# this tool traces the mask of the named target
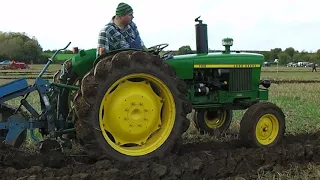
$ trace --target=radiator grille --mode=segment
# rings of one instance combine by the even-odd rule
[[[252,73],[252,69],[250,68],[238,68],[234,69],[230,69],[229,83],[229,91],[234,91],[232,92],[239,91],[250,91],[251,89]]]

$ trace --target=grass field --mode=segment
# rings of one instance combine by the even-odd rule
[[[281,82],[279,84],[275,83],[270,86],[270,101],[275,103],[282,108],[286,116],[286,121],[287,125],[286,134],[290,134],[293,135],[307,132],[310,133],[320,132],[320,113],[319,109],[320,105],[320,76],[319,72],[311,72],[311,68],[266,67],[262,67],[262,79],[270,79]],[[299,168],[298,165],[288,169],[282,169],[269,171],[265,171],[259,175],[259,178],[264,179],[307,179],[320,176],[320,166],[313,164],[306,164]],[[5,83],[17,78],[28,77],[28,82],[33,83],[34,79],[40,71],[43,65],[33,65],[30,69],[26,70],[6,71],[0,71],[0,84]],[[188,132],[184,137],[186,141],[191,142],[216,140],[214,138],[206,135],[202,136],[191,126]],[[230,132],[237,132],[239,129],[239,123],[244,111],[234,111],[234,120],[230,128]],[[60,68],[60,65],[52,65],[48,70],[44,77],[49,78]],[[32,106],[33,105],[39,109],[38,100],[35,93],[28,98]],[[9,102],[15,105],[19,103],[18,99]],[[229,140],[236,137],[229,137],[227,135],[220,140],[224,139]]]
[[[70,58],[75,55],[73,54],[64,54],[60,53],[56,55],[55,60],[65,60]],[[46,55],[50,57],[54,54],[52,53],[44,53],[44,55]]]

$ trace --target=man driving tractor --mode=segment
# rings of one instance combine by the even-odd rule
[[[116,14],[112,18],[111,22],[105,25],[99,33],[97,52],[97,57],[105,53],[115,50],[128,48],[141,49],[146,49],[142,40],[141,40],[139,32],[136,25],[132,20],[134,18],[133,14],[133,10],[131,6],[125,3],[120,2],[116,9]]]

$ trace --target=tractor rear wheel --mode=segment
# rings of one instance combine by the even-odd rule
[[[285,131],[285,116],[281,109],[274,104],[269,102],[258,102],[250,107],[245,113],[240,123],[240,137],[246,146],[257,147],[272,147],[278,144],[283,138]]]
[[[196,112],[194,116],[194,120],[196,127],[200,132],[201,134],[205,134],[218,135],[226,131],[229,127],[232,121],[232,111],[230,110],[222,110],[224,109],[218,110],[212,110],[200,109],[200,110]]]
[[[173,69],[162,61],[159,56],[153,55],[145,52],[135,51],[123,51],[114,55],[110,55],[100,60],[96,65],[83,79],[81,85],[81,93],[78,94],[75,100],[75,107],[80,123],[76,128],[78,134],[85,146],[92,152],[106,155],[110,158],[121,161],[143,160],[156,157],[162,157],[171,151],[180,140],[182,134],[187,128],[188,123],[187,114],[191,112],[192,108],[186,97],[187,88],[183,81],[178,79]]]

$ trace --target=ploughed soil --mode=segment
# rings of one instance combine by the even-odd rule
[[[270,149],[248,148],[241,146],[240,142],[236,140],[222,143],[220,142],[212,142],[184,143],[178,153],[170,155],[162,159],[155,159],[143,162],[124,163],[116,162],[109,160],[98,160],[84,154],[68,154],[64,153],[38,154],[28,153],[24,151],[11,149],[3,145],[0,145],[0,179],[55,179],[116,179],[123,180],[128,179],[132,180],[139,179],[143,180],[172,179],[194,180],[201,179],[235,179],[235,177],[242,177],[246,179],[256,179],[260,171],[270,171],[288,168],[293,164],[304,164],[311,162],[316,164],[320,163],[320,145],[319,134],[305,134],[294,136],[286,136],[284,141],[278,146]]]

